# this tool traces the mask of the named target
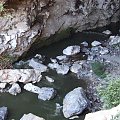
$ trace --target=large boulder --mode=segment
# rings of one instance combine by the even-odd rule
[[[8,112],[8,111],[7,107],[0,107],[0,120],[6,120]]]
[[[0,82],[9,83],[13,83],[11,84],[18,82],[26,83],[31,82],[36,83],[34,82],[39,82],[41,80],[42,74],[41,76],[41,71],[33,69],[3,69],[5,70],[0,70]]]
[[[89,113],[85,116],[85,120],[120,120],[120,116],[119,116],[119,118],[116,118],[117,115],[120,115],[120,105],[118,105],[117,107],[115,107],[109,110],[102,110],[94,113]],[[116,118],[116,119],[115,118]]]
[[[65,50],[64,48],[63,53],[65,55],[74,55],[80,52],[80,46],[76,45],[72,46],[68,46]]]
[[[22,118],[19,120],[45,120],[45,119],[37,116],[31,113],[27,114],[24,114]]]
[[[85,94],[83,88],[79,87],[77,88],[76,88],[72,91],[68,93],[65,97],[63,101],[63,113],[65,118],[69,118],[77,115],[83,112],[84,109],[85,111],[85,109],[88,105],[88,99],[87,99]]]
[[[20,84],[14,83],[10,89],[8,91],[10,94],[15,95],[16,95],[21,92],[21,87],[18,85]]]

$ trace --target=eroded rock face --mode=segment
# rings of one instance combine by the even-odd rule
[[[24,1],[24,0],[17,6],[17,10],[12,10],[12,12],[8,13],[6,17],[0,17],[0,54],[5,52],[17,56],[19,56],[29,49],[29,48],[34,41],[39,37],[41,39],[45,37],[48,37],[53,34],[58,33],[63,30],[64,30],[69,27],[78,28],[77,30],[80,31],[95,28],[99,26],[103,26],[108,24],[111,22],[117,22],[118,20],[120,8],[119,5],[119,0],[96,0],[92,1],[88,0],[66,0],[30,0]]]
[[[8,111],[7,107],[0,107],[0,120],[6,120],[8,112]]]
[[[39,82],[40,81],[42,76],[40,71],[39,70],[29,69],[3,69],[5,70],[0,70],[0,82],[7,83],[13,83],[11,84],[18,82],[26,83],[31,82],[36,83],[34,82]]]

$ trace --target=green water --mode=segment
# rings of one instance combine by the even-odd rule
[[[56,98],[50,101],[42,101],[37,99],[37,95],[26,91],[22,89],[22,93],[16,96],[13,96],[9,94],[5,93],[0,94],[0,106],[7,106],[9,110],[8,120],[15,119],[15,120],[19,120],[22,116],[22,115],[26,113],[30,113],[30,112],[34,114],[44,118],[47,120],[66,120],[63,116],[62,111],[58,112],[56,112],[56,103],[62,104],[63,99],[67,93],[75,88],[80,86],[86,89],[87,84],[86,84],[85,80],[83,80],[77,79],[77,78],[74,74],[70,73],[67,75],[57,75],[55,71],[49,70],[50,71],[42,75],[44,76],[46,75],[54,79],[55,81],[54,83],[50,83],[46,81],[44,77],[41,79],[43,80],[36,84],[37,85],[41,87],[47,87],[47,86],[55,88],[58,92]],[[102,35],[85,33],[78,33],[80,34],[76,34],[65,40],[62,40],[49,46],[44,47],[36,50],[34,52],[31,48],[29,51],[26,57],[24,58],[27,59],[33,57],[36,53],[41,54],[46,56],[48,61],[45,63],[47,64],[49,60],[50,57],[54,58],[59,55],[62,55],[62,50],[68,46],[71,45],[80,45],[80,43],[87,40],[90,45],[91,41],[98,40],[105,40],[108,38]],[[81,114],[78,120],[84,120],[85,111],[83,114]],[[81,59],[84,59],[81,54],[80,60]]]

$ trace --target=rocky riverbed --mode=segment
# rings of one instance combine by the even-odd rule
[[[14,63],[14,68],[18,69],[10,69],[0,70],[0,84],[1,92],[7,92],[13,95],[18,95],[17,97],[19,98],[19,92],[21,96],[24,91],[24,89],[34,94],[38,95],[38,99],[33,95],[36,99],[42,100],[41,104],[45,105],[45,102],[52,101],[52,100],[55,102],[50,102],[48,103],[55,106],[56,102],[56,109],[51,108],[54,112],[54,110],[58,111],[57,115],[60,116],[60,120],[64,119],[64,117],[73,119],[78,119],[83,120],[80,114],[84,113],[83,110],[95,111],[100,110],[102,106],[102,103],[98,95],[97,90],[97,86],[107,84],[107,80],[115,79],[120,77],[120,71],[119,73],[120,65],[120,57],[119,59],[120,52],[120,48],[119,46],[120,42],[120,38],[119,33],[113,37],[111,31],[107,30],[102,33],[98,33],[101,35],[106,37],[101,38],[99,37],[92,39],[92,41],[83,40],[82,42],[77,41],[78,43],[72,41],[70,45],[61,46],[62,50],[58,51],[56,49],[59,45],[49,49],[48,47],[47,52],[43,52],[42,54],[37,54],[32,57],[25,60],[21,60],[18,62]],[[106,74],[97,74],[94,70],[92,66],[95,63],[100,64],[107,66],[104,70],[102,67],[102,71]],[[38,114],[47,120],[59,119],[53,116],[54,117],[47,116],[49,117],[44,117],[45,113],[40,114],[42,115]],[[22,120],[26,119],[25,117],[30,120],[32,117],[37,119],[37,116],[29,114],[27,118],[27,115],[23,116]],[[50,77],[49,74],[50,71],[54,71],[53,77]],[[60,82],[59,81],[57,76],[65,80]],[[5,93],[1,93],[1,97],[6,96]],[[47,84],[42,84],[46,78]],[[57,52],[53,55],[53,48]],[[35,106],[38,106],[38,103],[35,103]],[[20,119],[20,117],[16,117],[15,119]],[[6,116],[6,113],[1,117]],[[66,77],[68,75],[73,77]],[[62,91],[63,88],[67,90]],[[49,50],[50,54],[47,54]],[[65,93],[61,94],[61,91]],[[27,96],[25,96],[25,97],[27,101]],[[65,81],[66,85],[63,84]],[[29,111],[34,111],[33,109]],[[3,100],[2,106],[4,102]],[[40,120],[43,118],[39,118]],[[34,100],[37,102],[39,101]],[[49,110],[46,111],[49,112]],[[89,33],[85,34],[86,35]]]

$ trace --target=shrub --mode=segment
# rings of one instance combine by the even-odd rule
[[[91,64],[93,72],[98,76],[102,78],[105,78],[106,77],[105,70],[105,65],[103,63],[96,61],[95,62]]]
[[[120,120],[120,114],[119,112],[116,116],[112,117],[112,119],[110,120]]]
[[[119,103],[120,105],[120,79],[118,80],[110,81],[107,86],[105,89],[105,87],[101,89],[99,89],[99,92],[104,105],[104,108],[111,108],[117,106]]]

